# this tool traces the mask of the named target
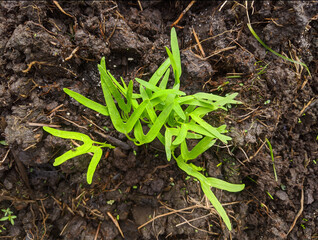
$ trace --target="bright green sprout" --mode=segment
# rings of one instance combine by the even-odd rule
[[[6,229],[3,225],[0,225],[0,232],[1,234],[3,230],[7,230]]]
[[[266,192],[271,199],[274,200],[274,198],[267,190]]]
[[[98,66],[101,78],[101,85],[106,105],[99,104],[69,89],[64,89],[64,92],[85,106],[106,116],[110,116],[113,125],[116,130],[126,135],[129,140],[133,141],[136,145],[140,145],[152,142],[156,137],[165,147],[166,156],[169,162],[173,156],[178,166],[190,176],[199,181],[203,191],[224,221],[228,229],[232,229],[230,221],[224,209],[211,190],[211,186],[217,188],[231,192],[238,192],[244,189],[245,184],[232,184],[219,179],[205,176],[201,173],[204,169],[190,162],[207,150],[218,140],[227,143],[231,138],[227,135],[226,124],[215,128],[203,119],[205,115],[218,109],[226,110],[230,104],[241,104],[235,98],[237,93],[230,94],[224,97],[202,92],[191,95],[187,95],[180,90],[180,79],[182,71],[180,54],[176,32],[172,27],[171,34],[171,51],[166,47],[168,57],[156,71],[148,82],[138,78],[135,79],[139,86],[139,93],[133,92],[133,80],[127,85],[121,77],[121,83],[116,80],[106,68],[105,57]],[[73,151],[71,150],[55,160],[54,165],[58,165],[73,157],[89,152],[93,152],[94,167],[89,168],[87,181],[91,183],[93,174],[102,152],[101,147],[113,147],[106,144],[94,142],[87,135],[71,132],[60,131],[45,127],[44,129],[55,136],[83,141],[85,143]],[[173,71],[174,83],[172,88],[166,88],[170,75],[170,66]],[[195,147],[188,149],[187,142],[192,139],[198,141]],[[148,126],[149,130],[145,135],[143,125]]]
[[[115,202],[115,200],[108,200],[106,203],[109,205],[113,205]]]
[[[269,147],[270,151],[270,153],[273,165],[273,169],[276,183],[278,180],[276,171],[274,158],[272,146],[268,139],[267,138],[265,139]]]
[[[243,76],[237,75],[233,75],[231,76],[226,76],[227,79],[237,78],[241,78]]]
[[[8,209],[3,209],[0,211],[4,212],[5,216],[4,214],[4,217],[1,218],[0,221],[9,221],[13,226],[14,224],[14,219],[18,218],[16,217],[18,216],[12,215],[13,212],[9,209],[11,208],[6,208]]]

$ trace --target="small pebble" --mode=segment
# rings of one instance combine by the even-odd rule
[[[283,190],[278,190],[276,193],[276,195],[280,200],[285,201],[289,199],[289,198],[286,192],[282,191]]]

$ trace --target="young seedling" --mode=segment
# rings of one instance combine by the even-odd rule
[[[88,153],[94,153],[88,168],[87,173],[87,181],[90,185],[92,182],[93,175],[100,160],[103,152],[101,148],[105,147],[110,148],[115,148],[111,145],[106,143],[102,143],[94,141],[88,136],[82,133],[67,131],[58,130],[53,128],[47,127],[43,127],[43,129],[54,136],[66,139],[70,139],[77,140],[82,142],[84,144],[74,149],[72,149],[55,159],[54,166],[57,166],[72,158]]]
[[[275,55],[285,60],[293,63],[298,64],[306,68],[307,71],[310,77],[311,77],[311,74],[308,67],[305,63],[291,59],[280,54],[273,50],[264,43],[256,33],[252,27],[252,26],[249,22],[247,25],[249,29],[252,34],[262,46]]]
[[[265,139],[267,143],[270,150],[270,153],[273,165],[273,170],[276,183],[278,180],[276,171],[275,164],[274,156],[272,146],[269,140],[267,138]]]
[[[203,191],[222,218],[230,231],[232,227],[230,221],[224,209],[211,190],[212,187],[232,192],[237,192],[244,189],[244,184],[232,184],[219,179],[205,176],[201,173],[203,169],[190,162],[208,149],[218,140],[227,143],[231,138],[225,135],[226,131],[226,125],[214,127],[204,120],[204,116],[218,109],[227,110],[226,106],[241,103],[233,99],[237,96],[236,92],[225,97],[200,92],[192,95],[187,95],[180,90],[180,79],[182,71],[180,54],[176,32],[172,27],[171,34],[171,51],[166,47],[168,57],[152,76],[148,82],[137,78],[136,81],[139,85],[139,93],[134,93],[132,80],[128,85],[121,78],[121,83],[116,80],[106,68],[105,57],[98,66],[101,78],[101,85],[106,105],[99,104],[69,89],[64,89],[65,93],[87,107],[104,115],[109,116],[115,129],[124,134],[137,145],[148,144],[156,138],[164,145],[168,162],[173,157],[176,161],[178,166],[189,175],[199,180]],[[58,137],[74,139],[85,143],[73,151],[71,150],[55,160],[54,165],[58,165],[73,157],[92,151],[94,155],[88,170],[87,181],[92,183],[92,177],[102,153],[101,147],[113,147],[106,144],[95,142],[85,135],[80,133],[61,131],[46,127],[43,129]],[[170,67],[172,67],[174,78],[174,83],[171,89],[166,87],[170,76]],[[198,141],[195,147],[188,149],[187,143],[193,139]],[[148,132],[144,133],[143,124],[149,128]]]
[[[0,221],[9,221],[13,226],[14,224],[14,219],[18,218],[14,215],[11,215],[14,213],[9,209],[11,208],[6,208],[8,209],[3,209],[0,211],[4,212],[5,216],[4,214],[4,217],[1,218]]]

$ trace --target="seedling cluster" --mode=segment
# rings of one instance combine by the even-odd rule
[[[127,85],[121,77],[121,83],[116,80],[106,68],[105,57],[98,66],[101,78],[101,85],[106,105],[102,105],[87,98],[78,93],[68,89],[64,89],[65,93],[83,105],[105,116],[109,116],[115,129],[124,134],[137,145],[150,143],[157,138],[165,146],[166,157],[169,162],[173,156],[178,166],[189,175],[199,180],[203,191],[222,218],[230,231],[231,223],[224,209],[211,190],[211,186],[217,188],[231,192],[237,192],[244,189],[244,184],[232,184],[219,179],[205,176],[201,173],[203,169],[190,162],[207,150],[218,140],[226,143],[232,139],[224,134],[227,132],[225,124],[216,128],[203,119],[205,115],[218,109],[226,110],[227,105],[241,103],[233,99],[238,95],[234,93],[223,97],[201,92],[192,95],[188,95],[180,90],[181,64],[180,54],[176,32],[172,27],[171,34],[171,51],[166,47],[168,57],[156,71],[148,82],[141,79],[135,78],[139,85],[139,92],[135,93],[133,89],[133,80]],[[54,165],[59,165],[71,158],[91,151],[94,155],[88,168],[87,180],[90,184],[97,165],[102,155],[102,147],[114,148],[109,144],[92,141],[86,134],[58,130],[44,126],[44,130],[55,136],[83,141],[84,144],[75,149],[67,152],[55,160]],[[174,83],[172,87],[168,89],[169,74],[172,66]],[[198,142],[190,151],[188,148],[188,141],[193,139]],[[142,125],[147,126],[149,130],[145,133]]]

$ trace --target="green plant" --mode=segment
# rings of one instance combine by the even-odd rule
[[[218,139],[224,143],[232,139],[226,135],[226,124],[215,128],[203,119],[205,115],[218,109],[227,110],[226,106],[241,103],[233,99],[238,95],[234,93],[223,97],[201,92],[191,95],[187,95],[180,90],[180,79],[182,71],[181,66],[180,53],[175,28],[171,29],[171,51],[166,47],[168,57],[156,71],[148,82],[138,78],[135,79],[139,84],[139,93],[133,92],[133,80],[127,85],[121,77],[121,84],[116,80],[106,68],[104,57],[98,67],[101,78],[101,85],[106,105],[99,104],[71,90],[64,88],[65,93],[85,106],[106,116],[110,116],[113,125],[117,131],[126,135],[128,139],[139,145],[150,143],[156,138],[165,146],[166,156],[169,162],[173,156],[178,166],[189,175],[199,180],[203,191],[222,218],[230,231],[231,223],[224,209],[211,190],[212,187],[232,192],[237,192],[244,189],[244,184],[232,184],[216,178],[207,177],[202,174],[203,168],[197,166],[190,162],[211,147]],[[45,127],[44,129],[54,135],[83,141],[82,149],[75,154],[66,153],[67,157],[63,155],[55,160],[55,166],[74,156],[88,152],[100,152],[98,149],[103,145],[94,146],[94,151],[90,148],[92,141],[85,135],[81,134],[74,138],[74,132],[70,133],[62,131],[63,134],[54,131],[50,128]],[[172,88],[167,88],[170,72],[170,66],[172,66],[174,81]],[[187,144],[190,139],[198,142],[190,151]],[[143,125],[148,126],[148,131],[144,134]],[[96,158],[102,155],[99,153]]]
[[[298,64],[306,68],[307,71],[310,77],[311,77],[311,74],[308,67],[305,63],[291,59],[280,54],[276,52],[266,45],[260,38],[256,33],[252,27],[251,23],[247,23],[247,25],[249,29],[252,34],[262,46],[266,48],[269,51],[275,55],[287,61],[289,61],[293,63]],[[266,68],[268,64],[264,67]],[[258,74],[260,74],[259,72]]]
[[[94,153],[94,154],[88,167],[87,174],[87,181],[90,185],[92,182],[93,175],[100,160],[103,152],[101,148],[105,147],[110,148],[115,148],[111,145],[106,143],[102,143],[94,141],[88,136],[82,133],[67,131],[58,130],[53,128],[48,127],[44,126],[43,129],[54,136],[62,138],[69,139],[77,140],[82,142],[84,144],[74,149],[72,149],[55,159],[54,166],[57,166],[72,158],[88,153]]]
[[[5,215],[3,215],[5,216],[1,218],[0,221],[9,221],[13,226],[14,224],[14,219],[18,218],[14,215],[12,215],[13,212],[9,209],[11,208],[6,208],[8,209],[1,209],[2,213],[3,211]]]
[[[269,147],[270,151],[270,153],[273,165],[273,169],[276,183],[278,180],[275,166],[275,162],[273,152],[272,146],[269,140],[267,138],[265,139]]]

